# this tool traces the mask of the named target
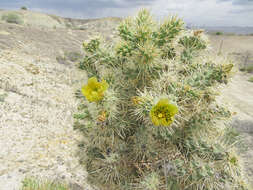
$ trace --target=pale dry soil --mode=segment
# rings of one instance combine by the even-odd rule
[[[251,185],[253,185],[253,83],[247,81],[250,74],[238,73],[232,78],[232,81],[220,91],[222,96],[218,97],[219,102],[229,108],[233,114],[230,122],[230,126],[236,128],[240,134],[242,139],[242,144],[240,144],[239,151],[242,151],[241,156],[241,161],[243,162],[244,168],[243,168],[248,176],[248,179]]]
[[[78,144],[82,139],[82,135],[78,132],[73,130],[73,113],[75,113],[77,105],[77,101],[74,95],[75,90],[81,87],[87,81],[85,72],[79,70],[74,62],[67,60],[57,63],[56,56],[64,56],[64,52],[82,52],[82,43],[92,35],[100,32],[110,38],[112,31],[111,26],[104,27],[105,24],[89,23],[88,27],[95,28],[91,31],[65,29],[61,28],[57,29],[49,28],[31,27],[12,24],[0,23],[0,190],[16,190],[20,189],[22,179],[26,176],[37,177],[41,179],[46,179],[62,181],[72,184],[73,190],[87,190],[91,189],[86,183],[86,173],[83,168],[79,163],[79,159],[76,154],[78,150]]]
[[[98,33],[105,36],[110,41],[113,37],[113,29],[117,23],[111,20],[104,21],[90,21],[78,27],[83,30],[74,30],[62,27],[57,28],[36,26],[24,26],[12,24],[0,23],[0,190],[16,190],[20,188],[22,179],[26,176],[45,178],[53,180],[63,180],[73,184],[73,190],[87,190],[92,188],[86,182],[86,173],[78,161],[78,144],[82,139],[82,135],[78,132],[73,130],[73,113],[75,113],[78,102],[74,95],[75,90],[81,87],[87,80],[85,73],[77,69],[75,63],[69,61],[57,62],[56,57],[61,56],[67,51],[81,52],[82,42],[91,36]],[[245,167],[253,184],[253,83],[247,82],[249,76],[239,72],[234,77],[229,85],[222,89],[221,101],[238,114],[233,117],[232,126],[236,127],[242,134],[245,139],[249,149],[243,156]],[[211,36],[211,42],[218,48],[223,39],[223,49],[224,53],[235,53],[242,55],[247,51],[253,52],[253,37],[235,37],[225,36],[219,37]]]
[[[76,143],[80,140],[81,136],[73,130],[72,126],[73,122],[72,115],[75,111],[76,103],[73,94],[72,86],[77,80],[76,76],[80,74],[74,69],[55,63],[51,60],[23,54],[17,50],[5,50],[0,52],[0,93],[3,97],[0,103],[0,190],[17,190],[20,186],[20,182],[25,175],[58,180],[66,180],[76,184],[80,184],[88,189],[88,185],[84,183],[86,174],[79,164],[75,153],[77,149]],[[83,81],[85,81],[85,75],[83,74]]]
[[[242,136],[243,144],[242,142],[242,147],[238,148],[244,150],[242,154],[242,160],[251,185],[253,186],[253,83],[248,81],[251,76],[252,78],[253,73],[240,72],[239,68],[247,64],[253,65],[253,36],[220,35],[222,36],[211,35],[210,37],[211,45],[215,51],[215,53],[220,53],[224,56],[230,57],[234,60],[236,71],[237,71],[228,84],[223,86],[221,90],[221,96],[217,98],[223,104],[229,108],[234,114],[231,120],[231,126],[237,129]],[[245,146],[247,150],[245,152]]]

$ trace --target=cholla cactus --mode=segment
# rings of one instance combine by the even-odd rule
[[[163,24],[157,24],[147,10],[141,10],[137,17],[124,20],[118,28],[119,38],[116,44],[108,45],[102,43],[100,39],[93,39],[89,42],[83,44],[86,55],[84,59],[80,64],[80,68],[86,70],[89,78],[88,82],[82,89],[83,94],[79,108],[80,113],[76,115],[77,120],[75,126],[83,131],[87,139],[83,160],[89,175],[90,182],[104,189],[116,190],[123,189],[135,189],[170,190],[174,189],[191,190],[200,189],[207,190],[236,189],[247,189],[241,167],[240,160],[236,153],[235,148],[230,144],[237,144],[230,139],[236,139],[224,124],[223,120],[230,117],[230,112],[216,103],[215,98],[217,94],[217,87],[228,81],[233,65],[215,57],[210,57],[208,40],[202,31],[187,31],[184,27],[184,23],[176,17],[169,17]]]

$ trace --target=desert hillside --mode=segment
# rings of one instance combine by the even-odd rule
[[[79,162],[77,153],[80,149],[78,145],[82,138],[78,131],[73,131],[73,115],[77,108],[78,101],[75,97],[75,92],[87,79],[86,74],[78,69],[76,64],[82,57],[82,42],[95,35],[100,35],[110,42],[116,34],[116,26],[121,20],[117,18],[111,18],[88,20],[69,19],[30,11],[10,11],[0,10],[0,51],[0,180],[0,190],[16,190],[21,186],[21,182],[25,176],[30,176],[67,181],[74,190],[91,189],[85,182],[86,174]],[[244,165],[252,184],[253,182],[253,82],[248,81],[253,75],[252,73],[238,71],[243,67],[253,65],[253,36],[219,35],[210,35],[214,55],[220,53],[234,60],[238,70],[230,83],[221,90],[220,101],[230,107],[234,115],[230,124],[240,132],[245,141],[245,147],[250,147],[242,153]],[[17,15],[12,23],[8,19],[8,15]]]

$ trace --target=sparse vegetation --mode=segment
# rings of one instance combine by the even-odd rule
[[[37,180],[39,179],[29,178],[25,178],[22,183],[23,183],[22,188],[21,190],[69,190],[69,187],[67,185],[56,182],[45,181]]]
[[[64,65],[68,64],[66,58],[63,56],[60,55],[56,57],[57,62],[60,64],[64,64]]]
[[[253,63],[249,64],[247,64],[241,67],[240,70],[240,71],[249,73],[253,73]]]
[[[242,58],[242,62],[239,68],[240,70],[240,71],[249,73],[253,73],[253,63],[251,59],[252,59],[251,56],[250,52],[247,51],[243,56]]]
[[[7,94],[5,92],[4,94],[0,94],[0,103],[5,101],[5,99],[7,96]]]
[[[82,58],[82,54],[80,52],[76,52],[72,51],[73,52],[65,52],[65,54],[64,54],[66,58],[72,62],[80,61]]]
[[[12,13],[7,13],[2,15],[2,20],[3,20],[9,23],[22,24],[23,22],[23,21],[20,15],[16,14],[18,13],[10,12]]]
[[[19,9],[24,10],[28,10],[27,7],[23,6]]]
[[[223,35],[223,32],[218,31],[214,34],[217,35]]]
[[[61,64],[65,64],[66,65],[70,63],[68,62],[76,62],[81,60],[82,58],[82,54],[78,52],[73,52],[73,51],[71,52],[64,52],[64,55],[60,55],[56,57],[57,62]]]
[[[253,82],[253,76],[251,77],[250,77],[248,81],[251,82]]]
[[[221,59],[216,59],[208,55],[208,40],[202,31],[190,31],[185,29],[183,21],[175,17],[170,17],[161,24],[156,23],[147,10],[141,10],[137,17],[124,20],[118,28],[119,39],[113,46],[106,44],[99,38],[95,38],[84,44],[85,56],[78,67],[87,71],[89,81],[81,89],[82,96],[78,114],[73,115],[76,120],[74,127],[81,130],[87,139],[81,160],[85,165],[88,172],[90,183],[97,185],[102,189],[119,190],[145,189],[149,190],[193,190],[197,189],[214,190],[230,189],[235,190],[249,190],[235,146],[238,142],[238,134],[231,132],[227,134],[228,128],[221,122],[231,116],[230,111],[216,103],[217,88],[222,84],[228,82],[233,65]]]
[[[68,28],[72,29],[73,27],[71,23],[65,23],[66,28]]]

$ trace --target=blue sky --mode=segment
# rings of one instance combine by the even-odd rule
[[[0,8],[5,9],[17,9],[22,6],[26,6],[31,10],[54,14],[65,17],[82,18],[93,18],[113,16],[123,17],[135,14],[141,7],[149,8],[156,17],[163,17],[169,14],[176,14],[180,17],[183,18],[186,23],[196,26],[253,26],[253,0],[0,0]]]

